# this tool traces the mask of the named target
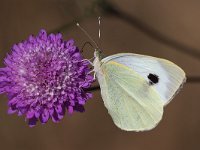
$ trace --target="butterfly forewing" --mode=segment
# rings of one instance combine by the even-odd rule
[[[184,71],[179,67],[175,64],[167,60],[149,56],[135,54],[127,53],[120,53],[122,54],[118,54],[107,57],[101,61],[104,63],[111,61],[113,61],[126,66],[136,72],[147,81],[148,81],[150,86],[154,87],[157,91],[164,102],[166,106],[169,102],[179,90],[182,86],[186,79]]]

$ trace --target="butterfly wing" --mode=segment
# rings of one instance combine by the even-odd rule
[[[129,53],[120,53],[122,54],[118,54],[107,57],[101,61],[104,63],[111,61],[118,62],[116,63],[122,64],[130,68],[142,76],[146,81],[150,81],[149,77],[148,79],[149,74],[152,74],[157,76],[159,80],[158,79],[158,83],[152,84],[152,85],[156,90],[159,94],[165,105],[169,103],[178,92],[179,90],[182,86],[186,79],[186,77],[184,71],[179,67],[175,64],[167,60],[149,56],[135,54]]]
[[[104,103],[115,124],[120,128],[124,130],[131,131],[140,131],[149,130],[155,127],[162,118],[164,104],[160,96],[157,92],[153,87],[149,86],[148,82],[132,69],[128,67],[113,61],[109,61],[102,64],[101,69],[97,74],[97,77],[101,88],[101,92]]]

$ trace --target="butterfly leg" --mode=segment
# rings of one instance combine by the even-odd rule
[[[88,74],[90,74],[94,72],[93,76],[93,80],[97,79],[96,78],[96,72],[94,70],[94,69],[88,72]]]
[[[94,57],[90,59],[84,59],[81,61],[88,61],[90,64],[91,65],[93,66],[94,65],[92,61],[94,58]]]
[[[94,72],[93,76],[93,80],[97,79],[96,78],[96,72]]]

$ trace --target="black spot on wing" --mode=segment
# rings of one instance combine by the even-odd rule
[[[151,85],[153,85],[158,83],[159,81],[159,77],[155,74],[150,73],[148,76],[150,86]]]

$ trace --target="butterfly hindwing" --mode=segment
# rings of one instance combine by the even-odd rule
[[[120,64],[114,61],[108,61],[103,63],[101,67],[101,72],[97,72],[97,76],[100,84],[102,97],[105,105],[115,124],[120,128],[124,130],[131,131],[140,131],[149,130],[155,127],[162,118],[164,104],[160,96],[156,90],[151,86],[150,87],[148,82],[136,72],[132,69],[122,64]]]

